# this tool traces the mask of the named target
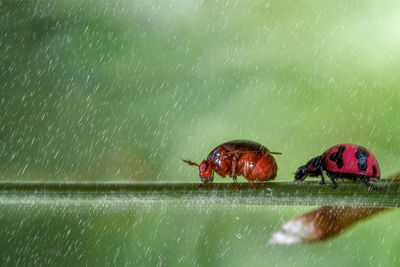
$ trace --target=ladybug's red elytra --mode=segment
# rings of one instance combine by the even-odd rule
[[[209,153],[207,159],[198,164],[189,160],[182,160],[185,162],[199,167],[199,175],[204,184],[214,181],[214,171],[223,178],[227,175],[233,178],[235,189],[238,190],[237,181],[237,176],[241,175],[246,178],[252,187],[256,188],[252,181],[265,181],[272,180],[276,177],[278,167],[275,160],[271,154],[282,154],[279,152],[271,152],[264,146],[255,142],[246,140],[234,140],[222,144],[218,146]]]
[[[370,183],[370,178],[380,179],[380,169],[377,161],[374,155],[367,149],[361,146],[352,144],[340,144],[330,148],[321,155],[314,158],[309,161],[304,165],[298,168],[295,174],[295,180],[303,181],[307,176],[314,177],[321,176],[321,183],[325,184],[323,172],[324,171],[334,184],[334,188],[337,188],[336,178],[344,178],[352,180],[356,182],[361,181],[369,187],[376,190],[380,190],[382,188],[374,184]]]

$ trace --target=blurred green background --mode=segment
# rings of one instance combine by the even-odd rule
[[[182,157],[200,162],[218,144],[233,139],[251,139],[283,154],[276,157],[279,167],[277,180],[292,180],[296,168],[333,145],[340,143],[357,143],[370,149],[378,159],[383,177],[399,171],[400,155],[400,27],[400,5],[396,2],[356,1],[158,1],[0,1],[0,180],[5,181],[170,181],[199,182],[197,170],[182,163]],[[1,206],[1,223],[16,226],[2,233],[3,260],[24,248],[18,241],[37,236],[41,246],[53,247],[56,239],[62,243],[54,255],[65,254],[76,262],[92,264],[103,262],[120,265],[126,263],[155,266],[157,257],[168,257],[159,265],[263,265],[304,264],[342,261],[342,265],[358,263],[377,265],[384,256],[386,266],[399,261],[393,246],[398,249],[400,243],[392,240],[400,234],[395,226],[389,234],[386,224],[399,220],[397,212],[388,213],[327,244],[319,246],[273,247],[266,244],[268,237],[283,219],[299,214],[298,208],[266,207],[209,207],[210,212],[193,208],[165,207],[164,216],[158,217],[160,207],[126,206],[102,210],[102,215],[74,208],[54,211],[48,206],[27,209],[22,205],[15,213],[11,204]],[[47,262],[42,250],[33,241],[31,249],[24,250],[31,260],[50,265],[61,262]],[[74,253],[66,249],[75,245],[56,235],[69,228],[81,244]],[[96,245],[96,233],[107,226],[112,223],[100,249]],[[235,226],[248,233],[239,243],[234,234]],[[79,232],[82,220],[92,227],[85,236]],[[173,238],[181,226],[183,230],[181,243]],[[248,219],[231,225],[235,217]],[[6,235],[14,232],[18,233],[15,241]],[[51,230],[42,228],[43,220],[47,221]],[[168,236],[172,243],[159,243]],[[148,229],[158,232],[148,238]],[[19,226],[26,218],[28,227]],[[99,253],[88,256],[93,249]],[[66,215],[72,223],[64,222]],[[147,244],[139,248],[138,242]],[[176,259],[186,257],[181,263]]]

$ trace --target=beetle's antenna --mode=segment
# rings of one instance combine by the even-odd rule
[[[273,152],[269,151],[268,153],[271,154],[275,154],[280,155],[283,153],[279,152]]]
[[[198,166],[200,165],[196,163],[189,160],[183,160],[184,162],[190,165],[193,165]]]

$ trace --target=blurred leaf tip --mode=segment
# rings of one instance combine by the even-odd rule
[[[270,244],[277,244],[288,245],[300,243],[305,243],[320,242],[337,235],[356,223],[375,214],[386,210],[385,208],[363,207],[352,207],[324,206],[284,223],[279,231],[275,232],[272,236],[269,241]]]

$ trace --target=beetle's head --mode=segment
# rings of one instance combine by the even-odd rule
[[[213,180],[212,173],[213,175],[212,171],[211,164],[207,164],[209,163],[205,160],[203,160],[199,166],[199,173],[201,180],[205,183],[209,182]]]
[[[295,179],[295,181],[302,181],[306,178],[307,174],[307,169],[306,165],[302,165],[304,166],[299,167],[296,172],[294,177]]]
[[[196,163],[189,160],[182,160],[186,163],[190,165],[198,166],[199,168],[199,175],[202,181],[205,183],[209,182],[213,180],[213,171],[210,164],[205,160],[204,160],[199,164]]]

